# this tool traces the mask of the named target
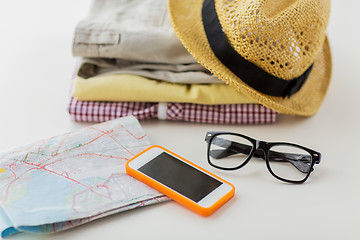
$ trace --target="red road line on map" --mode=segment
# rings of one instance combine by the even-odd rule
[[[111,194],[108,196],[96,193],[93,189],[99,187],[103,187],[108,190],[110,189],[105,185],[98,185],[95,187],[91,187],[84,184],[74,179],[70,178],[66,171],[61,174],[48,169],[44,167],[46,167],[59,161],[63,161],[61,159],[55,162],[51,163],[47,165],[41,166],[41,163],[37,164],[32,163],[27,161],[30,153],[36,153],[34,152],[28,152],[24,160],[20,162],[28,165],[35,166],[35,168],[31,168],[25,171],[21,176],[17,177],[14,171],[11,170],[14,176],[14,180],[9,183],[6,190],[6,196],[1,203],[1,204],[7,200],[10,188],[12,184],[18,180],[25,174],[30,171],[35,169],[39,170],[42,169],[48,172],[65,178],[87,188],[85,191],[89,190],[94,193],[102,196],[111,199]],[[102,136],[107,135],[117,143],[130,154],[134,156],[130,151],[117,141],[114,137],[110,135],[114,130],[109,131],[105,131],[92,127],[88,127],[90,128],[104,133],[89,142],[81,145],[82,146],[88,145],[102,137]],[[73,149],[67,149],[59,153],[59,151],[64,141],[62,141],[58,149],[55,154],[51,154],[52,157],[48,158],[45,162],[60,154],[67,152]],[[82,154],[85,155],[96,155],[98,156],[114,158],[128,160],[127,158],[123,158],[104,155],[98,154]],[[123,126],[122,126],[130,135],[136,139],[141,139],[145,137],[145,135],[141,136],[142,137],[137,137],[127,129]],[[17,160],[15,160],[15,163],[11,164],[10,169],[13,167],[17,167]],[[41,146],[39,146],[37,151],[38,155],[40,152]],[[30,151],[31,146],[27,147]],[[55,225],[53,225],[54,230],[55,232]],[[66,176],[63,176],[65,172]],[[72,148],[74,149],[78,147]]]
[[[55,154],[55,155],[52,156],[57,156],[60,149],[65,141],[66,137],[65,137],[60,144]]]
[[[37,169],[43,169],[43,170],[54,174],[65,178],[78,184],[83,186],[87,188],[90,188],[90,186],[88,186],[78,181],[67,176],[63,176],[63,175],[51,170],[45,168],[45,166],[40,167],[40,165],[32,164],[34,163],[22,162],[28,165],[35,166],[39,168]]]
[[[68,179],[69,177],[69,176],[67,172],[65,171],[63,171],[61,175],[62,176],[65,174]]]
[[[81,146],[75,146],[77,147],[70,148],[63,151],[54,155],[51,154],[49,158],[43,161],[42,163],[45,163],[54,157],[55,157],[61,154],[68,152],[68,151],[79,147]],[[95,141],[101,137],[107,134],[105,133],[102,134],[89,142],[82,144],[81,147],[85,146]],[[54,162],[47,164],[49,165],[43,165],[46,166],[51,165],[55,163],[60,161],[61,163],[62,159],[61,159],[59,160],[58,160]],[[34,152],[31,152],[28,154],[32,153]]]
[[[100,154],[92,153],[87,153],[83,154],[80,154],[69,159],[66,160],[70,160],[75,158],[79,158],[85,156],[90,156],[95,155],[95,156],[111,158],[125,160],[130,160],[127,158],[125,158],[113,156]],[[54,161],[50,163],[44,165],[42,166],[47,167],[51,165],[55,164],[59,162],[61,162],[65,159],[60,159],[55,161]]]
[[[122,125],[120,126],[125,129],[126,133],[127,132],[136,139],[141,139],[145,137],[147,135],[140,136],[142,137],[136,137],[135,135]]]
[[[13,173],[15,177],[13,181],[11,181],[7,187],[5,195],[5,197],[0,203],[0,205],[4,203],[7,199],[8,198],[9,190],[12,184],[18,180],[24,175],[28,172],[35,169],[39,169],[38,165],[37,167],[28,169],[20,176],[18,177],[16,177],[16,175],[12,170],[12,174]],[[29,165],[31,165],[31,164],[24,162],[25,163]],[[34,165],[33,163],[32,165]]]
[[[108,134],[108,132],[103,132],[103,134],[97,137],[89,142],[82,145],[82,146],[87,145],[95,141],[101,137]],[[111,130],[110,133],[111,133],[115,130]]]
[[[37,154],[38,153],[40,153],[40,150],[42,145],[40,144],[38,148]],[[42,138],[41,143],[45,142],[44,138],[43,140]]]
[[[111,138],[112,139],[130,154],[133,156],[135,155],[132,153],[120,143],[112,136],[108,133],[110,132],[105,132],[102,130],[94,127],[90,127],[88,128],[93,129],[101,132],[105,134]],[[111,131],[110,133],[112,133]]]
[[[11,181],[7,187],[5,195],[5,198],[0,202],[0,206],[1,205],[6,201],[8,197],[8,193],[10,188],[13,183],[19,179],[20,179],[21,176],[17,177],[15,177],[13,181]],[[35,168],[33,168],[26,170],[23,174],[23,175],[27,173],[27,172],[32,170],[33,169]],[[17,175],[13,172],[13,173],[15,176]]]
[[[15,169],[17,166],[17,160],[15,160],[15,162],[9,165],[9,169],[12,171],[13,166]]]
[[[94,188],[99,187],[103,187],[108,190],[109,190],[109,187],[104,184],[100,185],[96,185],[96,187],[91,187]]]
[[[43,166],[41,167],[35,164],[26,162],[22,162],[28,165],[35,166],[37,167],[28,170],[37,169],[42,169],[46,171],[54,174],[65,178],[78,184],[87,188],[89,188],[86,190],[89,190],[94,193],[101,196],[105,197],[109,199],[111,199],[111,196],[108,196],[101,194],[96,193],[93,189],[99,187],[103,187],[108,190],[109,189],[108,186],[104,185],[98,185],[95,187],[91,187],[80,182],[76,180],[69,177],[66,171],[65,170],[62,174],[60,174],[56,172],[45,168],[45,166]],[[12,183],[20,178],[20,177],[16,179],[15,179],[9,184],[8,189]],[[66,176],[64,176],[64,173],[65,171]]]
[[[108,190],[109,190],[109,188],[106,184],[113,178],[117,176],[121,176],[123,174],[116,173],[115,174],[111,174],[109,178],[104,181],[104,184],[98,185],[95,187],[90,187],[90,188],[77,193],[73,196],[73,202],[72,209],[76,212],[77,212],[75,208],[74,207],[76,200],[77,196],[80,195],[89,190],[95,194],[102,196],[108,199],[112,200],[112,197],[110,193],[108,192],[109,193],[108,196],[94,192],[93,189],[97,187],[103,187]]]
[[[27,158],[28,159],[30,152],[28,152],[24,160],[20,162],[27,164],[28,165],[34,166],[37,168],[32,168],[25,171],[22,175],[26,174],[27,172],[32,170],[35,169],[42,169],[46,171],[65,178],[76,183],[85,187],[91,190],[91,187],[84,184],[76,180],[71,178],[67,175],[68,176],[63,176],[63,175],[51,170],[44,168],[47,166],[53,163],[40,167],[41,163],[37,164],[32,163],[30,162],[26,162]],[[7,187],[5,196],[6,196],[0,204],[1,204],[7,200],[9,190],[12,184],[22,177],[22,176],[17,177],[14,171],[11,171],[13,174],[15,178],[13,181],[11,181]],[[81,146],[87,145],[95,141],[101,137],[109,134],[106,132],[102,132],[104,133],[100,135],[89,142],[82,145]],[[14,164],[16,164],[13,166],[17,166],[17,159],[16,162],[12,164],[9,166],[11,166]],[[58,155],[67,151],[69,149],[57,154]],[[48,158],[50,159],[44,160],[46,161],[50,160],[52,157]],[[40,146],[38,150],[39,152],[40,150]],[[113,129],[112,131],[109,132],[113,132]]]
[[[101,157],[105,157],[112,158],[116,159],[129,160],[128,158],[119,157],[107,155],[94,153],[86,153],[84,154],[80,154],[76,156],[79,157],[86,156],[91,155],[89,156],[93,155]]]

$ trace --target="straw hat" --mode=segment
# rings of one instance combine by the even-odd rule
[[[328,21],[330,9],[329,0],[169,0],[169,10],[172,24],[176,34],[186,48],[197,60],[201,64],[222,80],[234,87],[238,91],[265,106],[281,113],[309,116],[317,112],[326,94],[331,75],[331,57],[329,45],[326,35],[326,28]]]

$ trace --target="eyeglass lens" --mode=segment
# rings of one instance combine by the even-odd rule
[[[220,134],[222,135],[215,136],[212,140],[210,145],[209,154],[209,161],[214,165],[218,167],[229,169],[235,168],[241,166],[247,159],[254,145],[248,140],[242,137],[234,135],[228,134]]]
[[[301,148],[287,144],[278,144],[271,147],[268,152],[269,167],[274,175],[287,180],[294,181],[303,181],[311,170],[312,157],[309,153]],[[228,134],[221,134],[212,138],[209,148],[209,162],[215,166],[226,169],[232,169],[237,168],[243,165],[249,157],[253,147],[253,144],[247,139],[240,136]],[[263,151],[257,150],[252,157],[258,157],[265,159]]]
[[[270,169],[272,170],[274,174],[282,178],[293,181],[300,181],[304,179],[308,174],[310,170],[312,161],[312,156],[306,151],[300,148],[293,146],[284,144],[282,145],[275,145],[271,147],[268,153]]]

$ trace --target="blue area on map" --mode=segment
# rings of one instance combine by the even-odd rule
[[[11,216],[12,223],[16,226],[26,225],[30,222],[36,222],[39,224],[45,224],[51,222],[59,222],[69,220],[69,215],[74,212],[66,204],[66,197],[72,193],[74,183],[62,176],[55,175],[38,169],[36,172],[31,173],[32,177],[29,183],[27,192],[24,196],[17,200],[6,209],[7,216]]]

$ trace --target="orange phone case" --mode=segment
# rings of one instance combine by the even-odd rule
[[[127,174],[135,178],[153,188],[157,190],[170,198],[176,201],[194,211],[204,216],[208,216],[211,214],[224,204],[230,199],[234,196],[235,189],[233,185],[204,169],[200,167],[178,155],[158,145],[154,145],[146,149],[135,156],[128,161],[125,166]],[[144,174],[139,171],[130,168],[128,164],[133,160],[145,152],[153,148],[160,148],[165,151],[173,155],[186,162],[194,167],[203,171],[215,178],[228,184],[232,187],[232,190],[226,194],[210,207],[207,208],[200,206],[195,202],[164,185],[160,183],[148,176]]]

